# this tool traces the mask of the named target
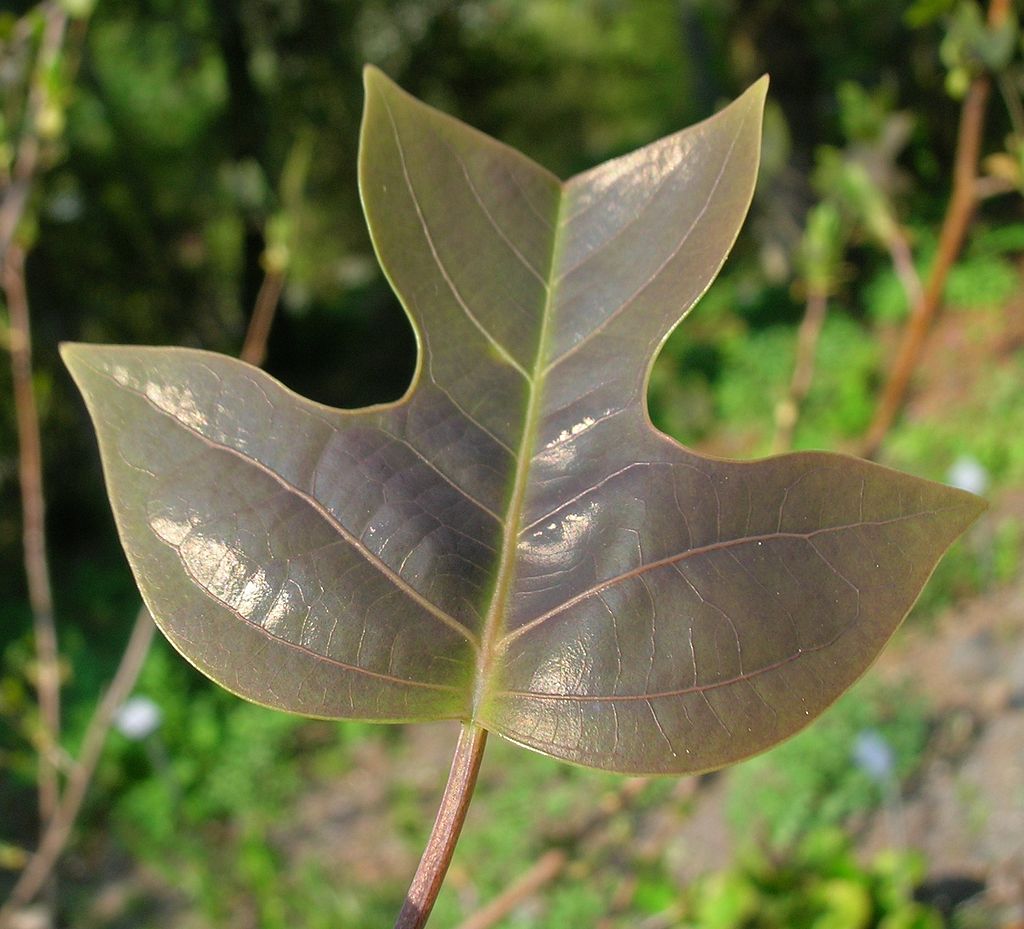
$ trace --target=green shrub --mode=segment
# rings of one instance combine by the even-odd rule
[[[913,900],[913,889],[925,876],[922,858],[910,852],[884,852],[868,868],[859,865],[847,839],[837,830],[818,830],[807,835],[796,848],[792,859],[781,859],[762,853],[749,852],[734,868],[704,878],[691,890],[687,914],[680,924],[688,929],[881,929],[943,929],[939,913]]]
[[[928,724],[922,701],[905,692],[865,682],[840,699],[829,713],[801,733],[767,753],[746,762],[731,773],[727,801],[728,816],[740,834],[763,837],[771,848],[783,849],[793,847],[804,835],[824,827],[839,826],[854,813],[869,811],[884,802],[885,785],[853,760],[858,740],[864,733],[875,733],[888,745],[893,758],[892,775],[898,783],[911,775],[918,766],[927,740]]]

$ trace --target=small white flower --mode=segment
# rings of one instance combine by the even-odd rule
[[[146,696],[133,696],[123,703],[115,715],[114,724],[118,731],[127,738],[136,741],[142,741],[159,728],[162,720],[162,713],[158,705]]]
[[[979,495],[984,494],[989,485],[989,475],[987,470],[975,457],[968,455],[961,455],[954,462],[947,473],[946,482],[952,486]]]
[[[893,749],[887,740],[878,732],[874,730],[864,730],[857,735],[853,749],[853,758],[856,765],[874,780],[880,782],[885,781],[893,776],[895,761]]]

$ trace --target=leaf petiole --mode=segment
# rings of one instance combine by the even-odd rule
[[[487,731],[472,721],[463,721],[449,776],[430,836],[393,929],[421,929],[425,926],[451,861],[471,800],[487,737]]]

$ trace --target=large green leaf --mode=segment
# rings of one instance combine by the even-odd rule
[[[972,496],[840,455],[804,453],[749,464],[699,457],[656,431],[646,415],[645,391],[652,360],[668,333],[708,286],[727,255],[746,212],[756,177],[764,80],[712,119],[563,183],[518,153],[409,97],[378,72],[369,69],[360,165],[362,196],[377,252],[415,327],[421,355],[413,384],[401,402],[354,412],[326,408],[297,396],[255,368],[219,355],[180,349],[67,345],[64,354],[95,419],[117,524],[144,598],[168,638],[200,669],[244,698],[304,714],[394,721],[462,717],[529,747],[582,764],[630,772],[682,772],[714,768],[758,751],[805,725],[864,671],[907,612],[942,553],[983,506]]]

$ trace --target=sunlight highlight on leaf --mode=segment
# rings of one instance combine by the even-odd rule
[[[302,399],[259,370],[228,358],[192,350],[72,345],[63,354],[94,416],[118,528],[145,600],[170,641],[203,672],[249,700],[307,715],[397,721],[461,718],[541,752],[577,763],[631,773],[678,773],[716,768],[761,750],[805,726],[865,671],[908,611],[943,552],[984,506],[968,494],[837,454],[805,453],[747,463],[699,457],[653,429],[644,406],[651,364],[662,343],[710,284],[732,247],[749,205],[756,177],[765,79],[709,120],[562,183],[526,157],[408,96],[377,71],[369,68],[360,157],[361,193],[376,252],[415,329],[421,354],[415,382],[401,402],[359,411],[334,410]]]

